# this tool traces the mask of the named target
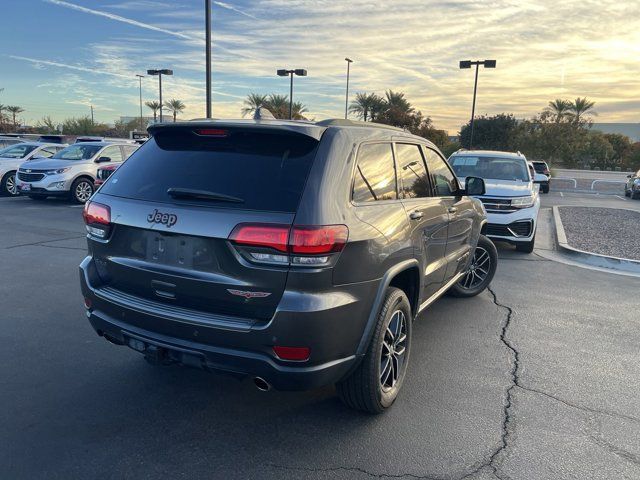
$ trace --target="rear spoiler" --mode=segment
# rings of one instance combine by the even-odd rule
[[[235,121],[200,121],[154,124],[147,128],[150,136],[154,136],[165,131],[177,130],[186,131],[190,130],[194,131],[200,129],[227,129],[231,131],[240,131],[263,132],[268,131],[292,133],[307,136],[319,141],[326,130],[326,127],[302,122],[275,120],[239,120]]]

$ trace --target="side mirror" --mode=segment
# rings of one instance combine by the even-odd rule
[[[99,157],[96,161],[95,159],[95,163],[104,163],[112,161],[110,157],[102,156],[103,157]]]
[[[628,173],[627,178],[632,178],[633,176],[633,174],[629,174]]]
[[[479,177],[470,177],[472,176],[466,178],[465,185],[465,194],[469,196],[478,196],[486,194],[485,184],[484,180]]]

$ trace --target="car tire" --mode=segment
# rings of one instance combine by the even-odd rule
[[[480,235],[469,269],[461,279],[449,289],[448,293],[452,296],[462,298],[472,297],[477,295],[486,289],[494,277],[497,266],[498,257],[497,250],[494,243],[486,236]]]
[[[636,194],[637,193],[632,190],[630,190],[630,199],[634,200],[638,198]]]
[[[28,195],[29,198],[33,200],[40,201],[46,200],[47,198],[47,196],[43,195]]]
[[[630,197],[630,193],[628,189],[627,189],[625,185],[624,193],[625,197]]]
[[[549,193],[549,185],[547,185],[542,187],[542,193],[547,194]]]
[[[534,249],[535,241],[535,233],[533,237],[530,241],[526,242],[520,242],[516,243],[516,249],[518,252],[527,253],[532,253]]]
[[[91,196],[95,190],[93,183],[90,179],[85,177],[82,177],[75,180],[71,186],[70,195],[72,201],[78,204],[82,204],[86,203]]]
[[[339,382],[336,387],[339,396],[344,404],[351,408],[373,414],[382,413],[393,404],[402,386],[409,362],[412,333],[412,316],[410,303],[402,290],[393,287],[389,287],[377,318],[377,322],[367,351],[359,366],[345,379]]]
[[[0,182],[0,196],[18,196],[17,186],[15,177],[16,173],[15,171],[10,171],[5,174]]]

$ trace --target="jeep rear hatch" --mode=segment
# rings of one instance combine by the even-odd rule
[[[292,224],[319,143],[320,129],[313,130],[314,136],[288,128],[229,125],[183,125],[156,128],[151,138],[111,175],[93,200],[93,204],[103,204],[110,209],[108,243],[92,242],[93,254],[103,287],[146,301],[151,301],[199,312],[262,320],[271,318],[284,291],[289,263],[254,261],[248,253],[282,255],[282,251],[269,246],[270,237],[265,239],[265,245],[251,246],[251,253],[239,248],[229,238],[240,224],[286,227]]]

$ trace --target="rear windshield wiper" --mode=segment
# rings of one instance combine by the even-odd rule
[[[244,200],[240,198],[220,193],[202,190],[183,188],[170,188],[166,191],[168,195],[174,198],[197,199],[219,201],[237,203],[244,203]]]

